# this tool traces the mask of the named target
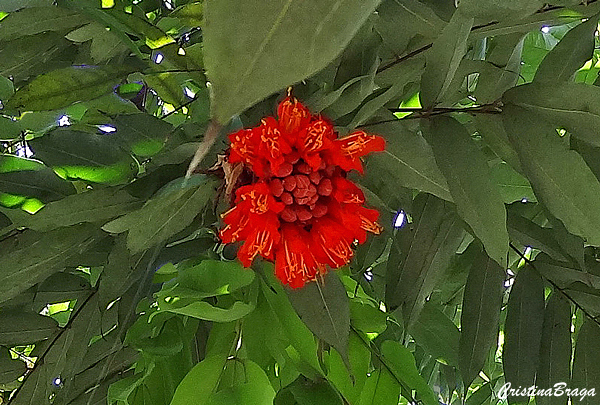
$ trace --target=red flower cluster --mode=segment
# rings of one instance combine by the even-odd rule
[[[275,264],[276,275],[283,283],[299,289],[307,282],[326,272],[327,267],[338,268],[348,263],[353,255],[353,242],[364,243],[368,231],[379,235],[381,228],[377,223],[378,211],[363,207],[364,194],[357,186],[346,178],[346,172],[353,169],[363,172],[361,157],[373,151],[381,151],[386,146],[383,138],[357,131],[339,140],[331,123],[317,115],[311,115],[307,108],[293,97],[288,97],[278,105],[279,121],[272,117],[265,117],[259,127],[244,129],[230,135],[229,164],[240,162],[254,173],[255,182],[239,187],[236,192],[235,206],[223,215],[226,226],[219,232],[223,243],[245,242],[238,252],[238,259],[248,268],[258,254]]]

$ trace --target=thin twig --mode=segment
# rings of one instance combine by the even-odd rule
[[[550,283],[554,288],[562,294],[580,310],[589,318],[599,326],[600,326],[600,322],[597,318],[593,316],[574,299],[570,295],[566,293],[564,289],[560,287],[553,281],[544,275],[538,270],[534,264],[534,262],[529,259],[511,242],[509,244],[510,248],[516,252],[522,260],[523,260],[533,269],[544,279]]]

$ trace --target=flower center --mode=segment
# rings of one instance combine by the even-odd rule
[[[287,206],[279,214],[279,218],[284,222],[292,223],[297,222],[308,227],[314,218],[320,218],[327,214],[328,210],[329,197],[334,189],[331,178],[335,171],[334,167],[327,167],[323,162],[317,170],[313,170],[310,165],[303,161],[295,151],[286,156],[286,161],[271,180],[269,184],[270,189],[276,200],[280,201]]]

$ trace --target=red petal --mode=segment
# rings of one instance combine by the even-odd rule
[[[278,105],[278,114],[280,127],[288,134],[292,134],[307,125],[310,120],[311,115],[308,109],[294,97],[287,97]]]

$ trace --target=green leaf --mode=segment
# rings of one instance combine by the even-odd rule
[[[0,116],[0,139],[5,140],[9,140],[17,138],[21,133],[21,128],[18,122],[11,119],[7,117]],[[0,94],[0,100],[2,100],[2,95]],[[0,93],[3,90],[0,87]],[[0,77],[0,81],[4,78]],[[6,100],[6,98],[3,99]]]
[[[460,332],[451,320],[431,302],[427,302],[424,306],[417,320],[408,331],[414,338],[416,343],[420,345],[425,349],[427,353],[447,364],[451,366],[457,367],[459,362],[459,344]]]
[[[553,125],[524,109],[516,107],[506,106],[503,116],[504,125],[511,141],[517,150],[524,170],[528,177],[538,198],[550,211],[554,216],[562,221],[570,233],[583,237],[589,244],[600,245],[600,201],[597,197],[600,193],[600,184],[581,156],[569,148],[556,132]]]
[[[9,79],[3,76],[0,76],[0,100],[4,100],[5,101],[9,98],[14,94],[14,86],[13,82]]]
[[[336,273],[328,272],[323,278],[310,283],[299,289],[285,289],[292,305],[302,320],[315,335],[335,348],[346,362],[348,361],[348,341],[350,329],[350,319],[349,300],[345,288]]]
[[[187,405],[191,404],[200,405],[208,404],[212,393],[215,392],[227,360],[227,355],[217,355],[206,358],[192,368],[178,386],[172,399],[169,405]]]
[[[47,303],[55,303],[68,301],[77,298],[89,293],[91,289],[90,283],[84,278],[74,274],[63,272],[59,272],[50,276],[37,286],[35,296],[35,302],[40,302],[43,306]]]
[[[369,157],[367,161],[366,176],[374,176],[378,179],[390,183],[394,188],[398,185],[430,193],[448,201],[452,200],[447,182],[437,165],[431,149],[423,137],[414,131],[409,130],[403,122],[399,121],[371,126],[368,131],[386,138],[386,149],[381,153],[376,153]]]
[[[65,37],[74,42],[84,43],[91,40],[90,51],[91,56],[94,62],[99,64],[108,60],[128,50],[127,46],[121,41],[119,37],[109,30],[102,24],[94,22],[83,26],[67,34]]]
[[[526,178],[517,172],[506,163],[500,161],[490,167],[490,177],[497,185],[504,203],[508,204],[525,199],[528,202],[537,202],[536,198],[530,183]]]
[[[472,17],[480,18],[495,21],[499,21],[520,19],[531,14],[543,7],[544,2],[539,0],[513,0],[500,2],[493,0],[463,0],[460,5],[459,10]]]
[[[399,343],[391,340],[385,340],[381,346],[381,352],[384,359],[397,379],[405,384],[409,389],[417,391],[416,397],[422,401],[424,405],[439,405],[439,402],[431,389],[420,374],[416,367],[413,355],[408,349]]]
[[[405,227],[399,231],[389,257],[387,266],[386,295],[386,304],[393,309],[401,305],[405,324],[410,325],[416,321],[422,308],[438,281],[442,273],[446,269],[459,246],[464,235],[464,231],[458,218],[453,212],[451,204],[428,194],[420,194],[415,199],[412,212],[413,222],[412,227]]]
[[[36,161],[9,155],[0,154],[0,191],[16,195],[36,198],[44,202],[58,200],[70,195],[75,192],[73,185],[57,176],[51,169]]]
[[[12,382],[25,373],[27,366],[25,362],[18,359],[12,359],[8,348],[0,347],[0,384],[7,384]]]
[[[493,260],[479,247],[479,253],[474,260],[466,282],[461,315],[461,334],[459,344],[459,368],[466,391],[481,370],[491,349],[497,347],[499,317],[502,303],[503,282],[505,275],[501,267]]]
[[[350,321],[355,328],[365,333],[373,333],[380,334],[387,328],[387,314],[376,307],[367,303],[361,302],[358,300],[350,300],[350,312],[351,316]]]
[[[571,80],[576,72],[594,55],[595,35],[598,25],[598,15],[597,15],[571,29],[560,41],[546,56],[538,68],[534,78],[534,82],[546,82],[552,85],[557,83]]]
[[[97,242],[101,236],[99,231],[94,225],[87,224],[62,228],[42,234],[34,232],[26,232],[15,241],[9,239],[3,242],[0,246],[5,253],[0,258],[0,302],[6,301],[35,284],[43,280],[60,268],[68,261],[79,256]]]
[[[595,146],[600,146],[600,139],[597,130],[600,125],[600,87],[579,83],[566,82],[562,83],[532,83],[518,86],[506,92],[503,97],[503,101],[508,104],[512,104],[520,107],[528,112],[534,113],[547,122],[547,128],[551,125],[565,129],[575,136]],[[516,111],[513,107],[508,111]]]
[[[84,17],[67,9],[54,6],[48,6],[46,7],[35,7],[27,8],[11,13],[0,22],[0,41],[13,40],[24,36],[36,34],[47,31],[60,31],[79,26],[84,24],[89,21]]]
[[[324,380],[312,381],[302,376],[301,376],[288,387],[291,392],[298,405],[316,405],[321,404],[342,405],[343,403],[338,393]]]
[[[69,179],[79,179],[102,183],[120,183],[131,179],[138,171],[137,164],[131,156],[117,145],[109,135],[99,135],[63,128],[58,128],[41,137],[33,139],[29,143],[35,154],[35,157],[50,166],[62,177]]]
[[[436,117],[431,120],[431,124],[423,126],[427,140],[431,144],[437,162],[442,172],[446,177],[453,200],[456,204],[458,213],[467,223],[482,242],[489,256],[501,265],[505,264],[508,247],[508,233],[506,227],[506,212],[502,198],[497,188],[492,183],[486,158],[471,139],[464,126],[454,119],[449,117]]]
[[[400,389],[401,389],[400,385],[390,372],[384,368],[373,371],[367,379],[363,390],[360,396],[359,405],[396,405],[399,403]]]
[[[570,333],[572,317],[570,303],[557,290],[549,298],[545,308],[541,341],[540,354],[540,363],[537,371],[536,384],[541,388],[546,388],[551,387],[558,382],[568,382],[570,378],[571,348],[571,337]],[[566,405],[568,401],[567,396],[558,397],[538,396],[535,402],[540,405]]]
[[[595,390],[596,394],[600,386],[600,359],[597,348],[597,343],[600,338],[600,327],[590,319],[586,319],[579,331],[577,338],[573,363],[572,379],[570,387],[574,387],[584,389],[589,393],[590,390]],[[588,396],[583,400],[580,395],[578,402],[582,405],[593,405],[596,400],[594,396]]]
[[[502,357],[506,381],[510,381],[513,386],[529,387],[534,384],[536,372],[539,362],[540,347],[544,314],[544,287],[541,277],[529,267],[524,267],[518,273],[513,285],[508,302],[505,326],[505,340]],[[526,400],[526,398],[509,396],[509,402]]]
[[[275,396],[275,392],[272,387],[269,379],[261,367],[252,361],[248,360],[243,360],[244,376],[243,383],[238,384],[238,380],[233,387],[228,387],[213,394],[207,404],[218,405],[245,405],[272,404]]]
[[[454,13],[450,21],[442,31],[427,54],[427,58],[425,70],[422,76],[420,98],[421,104],[425,108],[430,108],[440,101],[443,101],[454,77],[457,71],[461,61],[467,50],[467,40],[473,24],[473,17],[468,17],[459,11]]]
[[[483,141],[496,155],[508,164],[519,173],[523,173],[518,155],[514,148],[510,142],[503,125],[502,119],[499,115],[485,114],[478,114],[473,117],[473,121],[477,128],[477,132],[481,135]]]
[[[204,55],[207,73],[213,92],[212,115],[219,122],[226,123],[231,117],[273,93],[305,78],[322,69],[341,52],[378,4],[379,0],[350,0],[343,2],[331,0],[307,0],[299,3],[289,0],[279,0],[267,3],[256,0],[241,3],[234,0],[211,1],[205,4],[204,45]],[[235,29],[231,29],[231,24],[235,24]],[[304,55],[299,60],[297,55]]]
[[[194,1],[176,8],[169,16],[177,18],[181,21],[187,25],[192,26],[201,26],[203,23],[203,2],[199,1]]]
[[[330,351],[328,372],[327,378],[336,388],[349,403],[358,403],[367,379],[367,375],[371,369],[371,353],[369,348],[357,333],[351,333],[349,341],[349,353],[350,371],[337,351]]]
[[[274,276],[272,272],[272,266],[266,266],[266,279],[270,281],[268,285],[266,281],[261,282],[261,289],[263,294],[272,310],[285,332],[286,336],[301,358],[319,373],[323,373],[317,357],[317,346],[313,334],[297,315],[280,283]]]
[[[574,287],[575,285],[579,283],[588,287],[591,289],[600,291],[600,277],[591,273],[570,267],[567,264],[553,260],[544,253],[540,253],[536,258],[535,263],[536,267],[541,275],[556,283],[559,287],[564,288]]]
[[[134,254],[162,242],[184,229],[189,225],[207,203],[214,193],[214,180],[203,179],[202,185],[198,186],[179,189],[173,192],[158,196],[150,200],[139,210],[131,212],[104,225],[103,229],[108,232],[117,233],[128,231],[127,246]]]
[[[78,101],[92,100],[110,92],[131,70],[121,66],[105,66],[101,67],[81,66],[74,66],[52,71],[38,76],[25,86],[17,90],[15,94],[6,105],[11,108],[33,111],[53,110],[66,107]]]
[[[173,126],[170,124],[149,114],[131,114],[129,115],[122,115],[113,119],[117,130],[115,134],[134,154],[143,157],[151,156],[159,152],[162,148],[166,140],[173,130]]]
[[[25,226],[31,229],[39,231],[47,231],[60,227],[74,225],[80,223],[87,222],[106,221],[126,213],[140,206],[141,202],[133,197],[125,191],[108,188],[104,188],[73,195],[48,204],[32,216],[27,217],[24,221],[17,221],[21,226]]]
[[[0,332],[0,344],[9,347],[34,343],[49,338],[55,333],[59,331],[58,324],[55,320],[50,317],[31,312],[3,311],[0,314],[0,322],[3,326]]]

